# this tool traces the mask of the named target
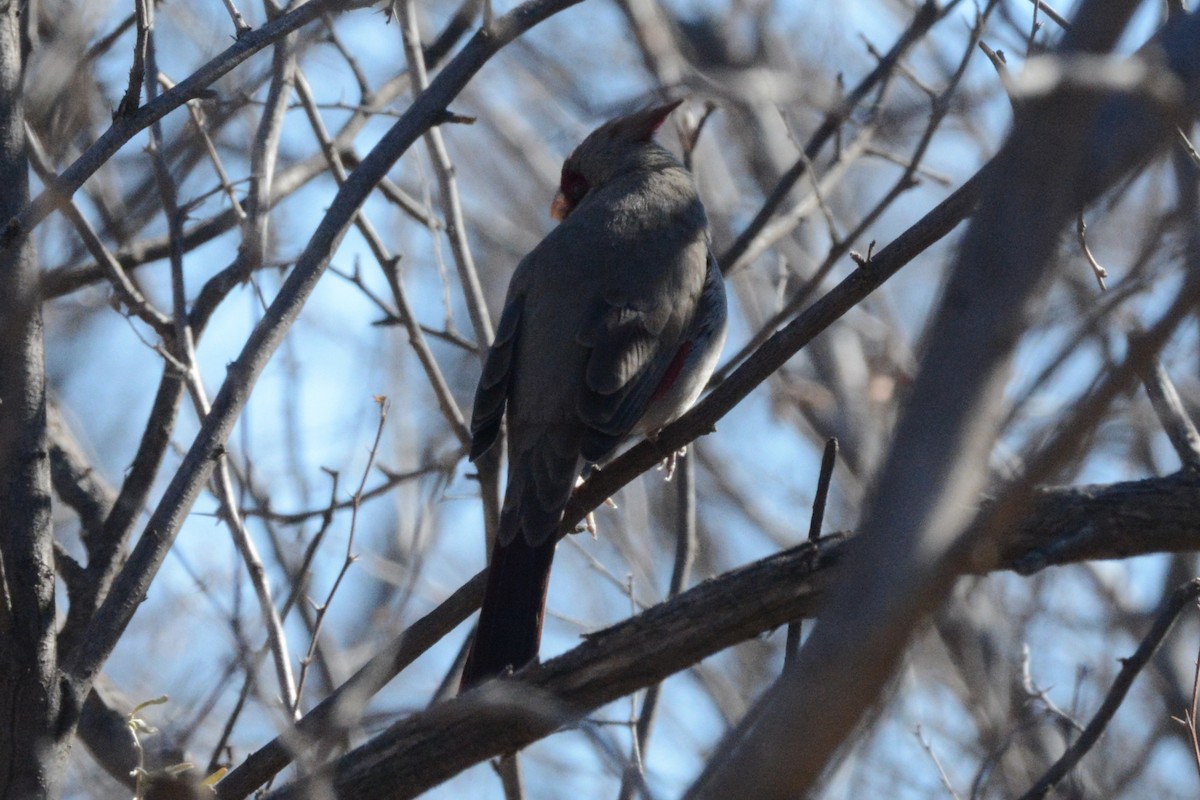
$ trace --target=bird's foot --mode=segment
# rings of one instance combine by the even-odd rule
[[[678,459],[687,455],[687,447],[685,446],[671,453],[659,464],[658,469],[665,472],[664,480],[669,482],[673,478],[677,465]]]
[[[588,512],[584,519],[584,528],[595,540],[598,535],[598,529],[595,518],[594,512]],[[610,497],[604,501],[604,505],[614,509],[618,508],[617,504]],[[584,478],[582,475],[576,478],[576,488],[584,483]],[[593,466],[590,471],[598,471],[599,467]]]

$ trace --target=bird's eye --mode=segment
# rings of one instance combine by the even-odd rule
[[[589,182],[579,173],[564,167],[560,183],[560,190],[569,203],[573,205],[583,198],[590,188]]]

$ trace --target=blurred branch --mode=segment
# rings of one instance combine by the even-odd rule
[[[1077,462],[1089,437],[1117,397],[1133,388],[1141,372],[1156,359],[1161,350],[1183,321],[1200,306],[1200,272],[1189,270],[1186,281],[1168,307],[1150,329],[1129,335],[1126,355],[1121,363],[1106,372],[1086,394],[1075,403],[1070,416],[1055,426],[1047,440],[1029,457],[1021,483],[1026,487],[1050,481],[1064,468]],[[1018,485],[1008,488],[998,502],[998,506],[1010,501],[1013,494],[1025,490]]]
[[[982,205],[967,233],[935,319],[927,332],[925,355],[863,522],[863,539],[844,581],[830,599],[823,620],[800,653],[797,665],[759,699],[763,717],[731,733],[687,795],[690,799],[727,797],[733,791],[764,798],[792,797],[811,788],[891,677],[913,629],[949,590],[970,510],[964,505],[983,488],[988,456],[997,438],[1012,353],[1052,273],[1047,267],[1064,224],[1101,193],[1169,144],[1176,124],[1196,113],[1190,105],[1161,106],[1137,96],[1099,94],[1063,85],[1057,93],[1027,106],[999,156]],[[1112,0],[1085,0],[1063,45],[1063,53],[1104,51],[1115,44],[1137,4]],[[1157,43],[1172,47],[1177,80],[1189,86],[1200,80],[1200,63],[1194,65],[1200,17],[1165,28]],[[988,533],[1023,511],[1028,495],[1015,490],[988,520]],[[1027,480],[1035,482],[1045,474],[1031,469]],[[1107,125],[1112,113],[1124,124]],[[1067,440],[1073,453],[1078,440]]]
[[[380,182],[377,188],[381,195],[405,214],[421,225],[431,230],[441,229],[441,221],[425,206],[418,200],[410,195],[390,179],[385,177]],[[355,151],[351,149],[340,150],[339,156],[346,167],[352,170],[362,161]]]
[[[209,132],[201,100],[190,100],[185,104],[193,126],[201,140],[222,190],[227,197],[231,208],[240,221],[245,215],[245,211]],[[160,71],[158,80],[167,91],[175,86],[174,82],[166,75]]]
[[[928,0],[920,6],[908,28],[903,32],[886,55],[880,59],[873,70],[849,93],[838,107],[830,111],[816,131],[812,134],[799,159],[779,180],[753,219],[732,244],[719,258],[722,272],[730,274],[766,227],[778,209],[787,199],[797,181],[804,175],[823,147],[837,132],[858,105],[876,86],[886,80],[905,53],[957,5],[957,0],[941,7],[935,2]]]
[[[826,277],[848,251],[857,263],[862,259],[849,249],[902,194],[916,186],[919,167],[934,136],[946,118],[975,48],[995,3],[990,3],[976,21],[955,71],[942,91],[930,96],[930,113],[912,156],[899,176],[884,194],[858,222],[850,233],[843,237],[832,236],[833,243],[820,265],[806,281],[805,285],[784,303],[782,307],[763,324],[758,332],[713,375],[712,383],[723,380],[731,369],[768,338],[776,328],[800,309],[819,288]],[[794,209],[772,224],[766,225],[738,259],[728,265],[727,271],[733,271],[739,263],[746,264],[789,232],[800,221]],[[872,132],[868,129],[861,132],[849,148],[839,154],[841,168],[845,170],[856,155],[870,143]],[[824,189],[818,182],[814,187],[814,199],[819,203]],[[969,214],[969,206],[964,205],[963,210]],[[889,57],[884,57],[880,63],[886,63]]]
[[[682,83],[690,69],[678,46],[674,32],[674,20],[657,0],[617,0],[616,4],[624,14],[640,50],[644,66],[660,87],[668,89]]]
[[[772,248],[783,238],[792,234],[803,221],[818,208],[821,196],[828,196],[834,187],[841,183],[852,166],[856,165],[869,148],[876,133],[874,125],[867,125],[858,131],[852,140],[842,146],[828,170],[813,182],[813,190],[792,206],[771,219],[738,257],[725,268],[727,272],[733,273],[750,264]],[[764,327],[769,331],[776,326],[767,323]],[[812,165],[808,164],[807,171],[812,172]],[[812,282],[816,283],[820,278],[814,278]],[[739,360],[735,355],[734,362]]]
[[[1112,289],[1099,296],[1079,317],[1072,335],[1059,346],[1053,357],[1047,359],[1044,366],[1028,384],[1027,388],[1009,410],[1001,426],[1002,429],[1008,429],[1022,414],[1049,382],[1069,361],[1090,338],[1099,338],[1109,329],[1115,316],[1123,309],[1123,305],[1146,287],[1141,281],[1127,279]]]
[[[447,22],[441,33],[424,50],[422,58],[426,65],[430,67],[440,64],[461,37],[470,30],[471,26],[483,5],[483,0],[464,0]]]
[[[257,124],[249,154],[249,189],[244,204],[244,217],[241,222],[241,236],[238,259],[247,276],[262,266],[268,250],[272,188],[284,122],[297,74],[296,33],[290,33],[276,40],[273,49],[271,79],[263,109]]]
[[[469,431],[441,369],[426,340],[402,284],[398,268],[400,257],[389,252],[381,237],[361,208],[354,213],[353,223],[365,240],[387,280],[397,307],[399,320],[408,334],[409,341],[421,364],[444,417],[452,431],[464,447],[469,445]],[[348,177],[340,156],[327,132],[308,83],[301,72],[296,75],[296,91],[328,163],[329,170],[340,186],[344,186]]]
[[[73,199],[62,201],[59,207],[109,281],[116,296],[129,312],[144,322],[165,341],[170,341],[172,333],[171,320],[151,304],[127,275],[119,261],[108,249]],[[35,132],[26,125],[26,132],[31,166],[40,179],[49,184],[57,179]]]
[[[1162,426],[1184,466],[1200,470],[1200,437],[1160,359],[1155,357],[1152,362],[1145,365],[1140,376]],[[1184,256],[1188,272],[1193,273],[1200,268],[1200,164],[1181,129],[1180,135],[1187,149],[1182,152],[1177,147],[1172,158],[1179,196],[1177,206],[1178,214],[1185,233]],[[1172,8],[1172,15],[1179,14],[1178,10]]]
[[[78,441],[62,416],[57,404],[51,403],[47,407],[49,452],[52,483],[55,492],[64,503],[76,512],[80,519],[81,537],[86,547],[101,535],[104,522],[115,502],[116,492],[93,468],[84,454],[82,445]]]
[[[5,243],[19,231],[30,232],[65,198],[71,195],[121,148],[137,134],[185,103],[199,97],[213,83],[228,73],[255,53],[326,13],[368,6],[372,0],[311,0],[238,39],[235,43],[154,101],[142,105],[134,113],[114,119],[112,126],[86,151],[60,175],[59,181],[52,187],[48,188],[11,218],[0,237],[0,244]]]

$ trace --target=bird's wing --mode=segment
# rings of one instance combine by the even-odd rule
[[[646,412],[675,359],[696,306],[696,297],[668,297],[664,292],[661,300],[629,299],[613,292],[596,305],[577,336],[579,343],[590,349],[577,409],[580,419],[590,428],[583,442],[583,458],[590,462],[601,461],[625,438]]]
[[[501,315],[494,341],[487,355],[476,392],[471,423],[471,434],[472,438],[470,456],[472,462],[489,449],[498,437],[508,396],[524,301],[524,295],[516,294],[508,299]]]

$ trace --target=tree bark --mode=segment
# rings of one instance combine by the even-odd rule
[[[844,563],[857,538],[836,533],[732,570],[614,626],[588,635],[582,645],[552,660],[526,668],[513,679],[497,681],[404,718],[353,751],[270,795],[271,800],[299,799],[314,786],[331,786],[339,800],[399,800],[415,797],[474,764],[522,748],[574,722],[603,705],[657,683],[719,651],[793,621],[818,616],[828,588],[845,582]],[[1169,476],[1104,485],[1043,488],[1034,493],[1026,520],[995,532],[983,559],[965,565],[975,574],[1008,569],[1023,573],[1089,560],[1133,557],[1153,552],[1195,552],[1200,543],[1200,473],[1186,469]],[[243,799],[295,758],[304,763],[312,752],[302,736],[286,735],[249,758],[215,787],[220,800]],[[429,640],[439,638],[477,609],[483,591],[479,575],[429,616],[440,618],[441,630],[430,633],[424,621],[411,649],[398,643],[388,655],[389,665],[369,664],[362,671],[399,671],[423,652]],[[304,735],[332,742],[345,733],[331,704],[299,724]],[[347,687],[363,687],[356,677]]]
[[[10,0],[0,3],[0,187],[0,219],[8,222],[0,244],[0,381],[0,717],[7,729],[0,731],[0,796],[36,799],[55,796],[66,751],[58,731],[61,698],[56,677],[54,577],[50,519],[50,481],[47,440],[42,321],[34,249],[29,231],[10,220],[29,202],[29,192],[22,93],[24,50],[22,3]]]

